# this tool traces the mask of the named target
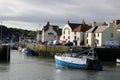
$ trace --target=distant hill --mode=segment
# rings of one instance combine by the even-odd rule
[[[19,37],[31,37],[33,39],[37,38],[36,37],[36,32],[35,31],[27,30],[20,29],[14,28],[6,28],[8,27],[4,25],[0,25],[0,40],[2,36],[2,40],[9,40],[14,39],[14,41],[18,41],[19,39]]]

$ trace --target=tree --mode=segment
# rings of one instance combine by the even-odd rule
[[[28,34],[28,36],[32,38],[33,39],[37,38],[36,37],[36,32],[34,31],[30,31]]]

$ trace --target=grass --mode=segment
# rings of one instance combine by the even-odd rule
[[[50,46],[37,44],[30,44],[32,45],[28,45],[28,47],[39,55],[42,56],[47,56],[45,57],[49,56],[53,56],[57,53],[68,53],[70,51],[69,48],[70,47],[62,46]]]

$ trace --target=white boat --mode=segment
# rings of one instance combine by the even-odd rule
[[[87,55],[82,55],[78,57],[73,56],[69,54],[64,54],[60,55],[56,54],[55,57],[55,64],[58,66],[63,66],[72,68],[85,69],[101,70],[102,70],[102,66],[98,60],[98,58],[94,49],[95,48],[91,48],[88,53]]]
[[[118,58],[117,57],[116,62],[120,63],[120,59]]]

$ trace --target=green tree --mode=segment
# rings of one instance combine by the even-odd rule
[[[28,36],[33,38],[34,40],[36,37],[36,32],[34,31],[30,31],[28,34]]]

